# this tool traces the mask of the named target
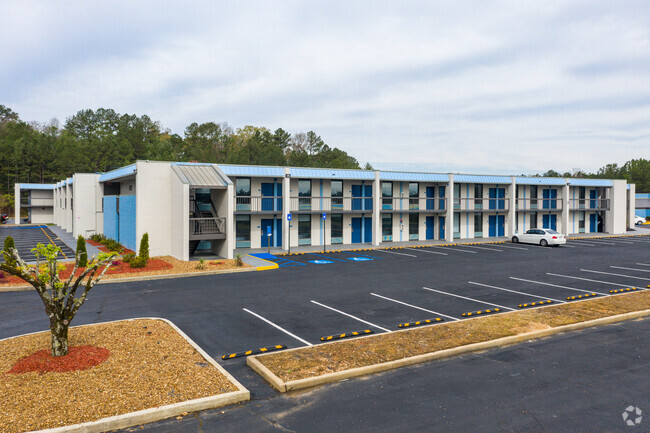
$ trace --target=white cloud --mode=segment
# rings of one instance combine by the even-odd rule
[[[0,92],[6,99],[0,102],[11,107],[28,120],[64,119],[82,108],[110,107],[120,112],[147,114],[179,134],[190,122],[225,121],[236,127],[251,124],[295,131],[315,130],[332,146],[340,147],[364,162],[413,164],[448,171],[534,172],[551,168],[564,171],[576,167],[592,171],[607,163],[646,156],[650,131],[650,31],[647,24],[650,13],[643,1],[603,2],[592,1],[520,2],[305,2],[242,2],[181,4],[150,2],[69,2],[62,6],[44,2],[11,2],[8,23],[0,32]]]

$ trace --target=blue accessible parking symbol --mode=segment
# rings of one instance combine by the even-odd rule
[[[312,260],[308,262],[310,263],[317,264],[330,264],[334,263],[334,262],[327,260]]]
[[[347,258],[348,260],[357,261],[370,261],[374,260],[372,258],[364,257],[350,257],[352,258]]]

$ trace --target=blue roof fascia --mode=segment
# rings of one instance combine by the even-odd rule
[[[437,182],[449,182],[449,175],[445,174],[433,173],[409,172],[385,172],[381,171],[380,174],[380,179],[390,181],[404,181]]]
[[[562,186],[566,185],[566,181],[564,178],[540,177],[516,177],[514,182],[518,185],[545,185]]]
[[[332,179],[358,179],[365,180],[367,179],[374,180],[375,176],[374,171],[358,170],[332,169],[300,168],[291,168],[290,173],[292,177],[307,178]]]
[[[484,176],[472,175],[454,174],[454,183],[462,183],[497,184],[511,184],[513,180],[509,177],[505,176]]]
[[[285,173],[283,167],[248,166],[230,165],[225,165],[219,164],[218,167],[222,172],[228,176],[248,176],[271,177],[284,177]]]
[[[569,179],[569,185],[574,186],[582,186],[603,187],[612,187],[614,183],[610,180],[602,179],[584,179]]]
[[[37,184],[26,183],[22,184],[18,184],[20,188],[26,190],[28,189],[33,190],[52,190],[56,188],[56,184]]]
[[[127,166],[108,172],[102,174],[99,179],[99,182],[103,182],[110,181],[116,179],[126,177],[137,173],[136,164],[132,164]]]

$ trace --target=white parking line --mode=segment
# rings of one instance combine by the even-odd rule
[[[597,293],[602,295],[609,296],[608,294],[591,290],[591,291],[587,290],[574,288],[565,286],[531,280],[514,277],[509,277],[512,279],[520,281],[549,286],[559,288],[576,291],[590,293]]]
[[[259,315],[245,308],[243,308],[243,310],[252,315],[260,319],[281,331],[301,342],[308,346],[313,346],[313,344],[299,337],[284,329],[278,325]]]
[[[311,300],[310,302],[320,306],[331,310],[351,318],[358,321],[374,327],[382,330],[386,332],[392,332],[388,329],[384,328],[380,326],[364,320],[352,315],[336,309],[318,302]]]
[[[645,266],[650,266],[650,264],[639,263],[635,263],[638,265]]]
[[[528,248],[519,247],[503,245],[499,245],[499,248],[505,248],[521,250],[528,250]]]
[[[418,257],[415,255],[403,253],[401,253],[390,251],[388,251],[380,249],[377,249],[373,251],[388,253],[405,256],[414,257]]]
[[[429,248],[438,248],[447,250],[463,252],[476,254],[477,252],[475,251],[463,250],[456,247],[445,247],[429,246]]]
[[[638,243],[646,243],[650,242],[650,240],[649,239],[639,238],[629,238],[629,240]]]
[[[605,241],[598,239],[598,240],[595,239],[590,241],[591,242],[595,242],[596,244],[600,244],[617,245],[614,243],[609,241]]]
[[[490,288],[511,292],[528,296],[531,296],[535,298],[545,299],[549,299],[555,301],[563,303],[565,303],[566,302],[558,299],[557,299],[544,296],[541,296],[523,292],[502,288],[495,286],[488,285],[480,283],[472,282],[470,280],[469,284],[472,284]]]
[[[371,295],[387,300],[400,304],[407,306],[427,312],[445,317],[452,319],[456,321],[459,321],[460,319],[450,316],[431,310],[430,310],[410,304],[397,300],[380,295],[374,293],[370,293]]]
[[[405,249],[420,252],[422,252],[434,254],[443,255],[447,256],[449,254],[435,251],[430,251],[423,249],[403,248]]]
[[[616,276],[635,279],[643,280],[647,281],[650,280],[650,278],[644,277],[640,277],[625,275],[621,274],[604,272],[584,269],[580,269],[581,271],[607,275]]]
[[[503,252],[503,250],[500,250],[495,248],[491,248],[476,246],[463,244],[462,246],[468,248],[472,248],[484,250],[493,251]]]
[[[600,283],[623,287],[630,287],[630,285],[627,285],[609,282],[606,281],[594,280],[583,278],[558,274],[550,273],[545,273],[548,275],[556,276],[566,278],[575,279],[585,281]]]
[[[467,297],[446,292],[438,290],[425,287],[423,287],[423,289],[443,294],[460,298],[488,305],[490,305],[513,311],[514,311],[514,309],[509,307],[501,306],[501,305],[489,302],[482,301],[477,299]]]
[[[633,268],[623,267],[615,266],[611,266],[609,267],[617,269],[630,270],[640,272],[650,272],[650,270]]]
[[[624,244],[634,244],[634,242],[617,239],[613,240],[615,241],[611,241],[609,242],[613,242],[617,244],[623,243]]]
[[[595,247],[596,245],[597,244],[588,243],[583,241],[570,239],[571,242],[576,243],[581,246],[586,246]]]

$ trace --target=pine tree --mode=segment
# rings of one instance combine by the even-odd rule
[[[79,258],[79,267],[84,267],[84,269],[87,265],[88,260],[86,246],[86,242],[83,236],[79,235],[78,237],[76,250],[76,254]]]

